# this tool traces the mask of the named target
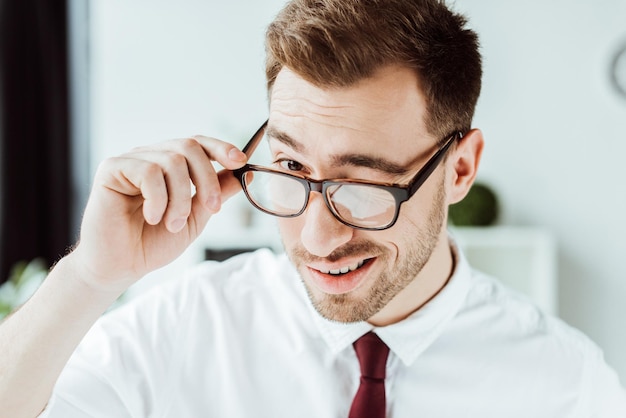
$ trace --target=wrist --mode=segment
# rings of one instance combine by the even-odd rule
[[[56,281],[62,281],[66,292],[72,293],[79,297],[87,297],[90,299],[95,299],[113,302],[133,283],[132,279],[104,274],[84,261],[79,251],[75,250],[58,261],[51,270],[47,280]]]

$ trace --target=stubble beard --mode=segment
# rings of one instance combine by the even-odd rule
[[[320,297],[313,292],[303,277],[307,268],[307,264],[320,258],[312,255],[300,244],[285,249],[292,263],[296,266],[312,304],[319,314],[328,320],[345,323],[365,321],[372,317],[387,305],[393,298],[410,284],[417,276],[429,259],[438,243],[445,218],[444,204],[445,198],[445,190],[442,180],[435,197],[427,215],[427,222],[421,227],[414,224],[409,224],[415,227],[413,231],[406,231],[405,237],[412,236],[404,241],[406,252],[405,256],[397,259],[394,266],[390,262],[391,258],[387,249],[373,241],[361,241],[347,244],[339,248],[325,258],[329,261],[338,260],[347,255],[362,254],[366,257],[377,253],[377,264],[389,266],[374,280],[365,298],[349,294],[324,294]]]

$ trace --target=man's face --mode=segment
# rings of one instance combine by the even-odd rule
[[[342,322],[367,320],[378,325],[394,322],[411,313],[441,286],[436,254],[449,252],[443,223],[446,217],[445,170],[443,166],[438,168],[415,195],[403,204],[397,223],[391,228],[381,231],[366,231],[354,229],[339,222],[330,212],[319,193],[312,193],[305,213],[295,218],[280,218],[279,227],[286,252],[298,270],[315,307],[326,318]],[[351,88],[321,89],[307,82],[288,69],[283,69],[278,75],[271,94],[269,141],[274,168],[303,175],[313,179],[343,178],[406,184],[437,149],[437,140],[428,135],[424,124],[425,104],[417,76],[408,68],[388,67]]]

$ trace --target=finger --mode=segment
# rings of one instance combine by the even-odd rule
[[[145,221],[151,225],[157,225],[162,219],[168,205],[168,195],[166,183],[162,170],[157,164],[146,162],[146,175],[142,176],[139,182],[139,187],[144,200],[142,210]]]
[[[203,212],[206,212],[207,205],[201,201],[198,195],[195,196],[192,201],[192,213],[198,223],[202,222],[206,223],[211,214],[219,211],[222,202],[224,202],[238,192],[242,190],[239,180],[232,175],[232,171],[223,168],[214,178],[218,184],[218,188],[219,193],[211,198],[217,199],[217,203],[212,203],[213,208],[209,208],[209,214]]]
[[[241,190],[241,186],[238,180],[233,176],[231,170],[223,169],[218,173],[216,178],[219,180],[219,185],[222,193],[219,196],[220,202],[223,202]],[[196,235],[199,234],[206,224],[214,211],[207,211],[205,205],[200,200],[197,194],[192,200],[192,211],[193,225],[196,229]]]
[[[227,199],[231,197],[238,192],[242,190],[241,184],[239,180],[233,175],[232,171],[224,169],[219,172],[218,175],[221,191],[221,197],[222,201],[226,201]]]
[[[229,169],[235,169],[245,164],[247,157],[233,145],[213,138],[198,135],[192,138],[173,140],[154,146],[137,148],[125,156],[138,161],[154,162],[161,170],[161,185],[156,184],[158,176],[150,177],[149,181],[154,183],[148,204],[144,208],[144,216],[147,222],[152,223],[163,220],[168,230],[178,232],[184,227],[192,210],[196,211],[194,205],[198,202],[212,213],[218,212],[222,202],[240,189],[236,180],[230,175],[222,175],[223,179],[218,179],[212,160]],[[190,184],[195,185],[196,195],[192,193]],[[222,193],[222,188],[225,184],[227,193]],[[138,177],[135,182],[142,181]],[[163,181],[165,185],[165,193],[163,189]]]
[[[142,210],[145,221],[152,225],[158,224],[164,215],[168,202],[168,196],[166,182],[160,165],[154,162],[125,157],[119,157],[106,160],[100,165],[96,179],[103,178],[98,184],[126,198],[134,198],[141,194],[143,200]]]
[[[196,189],[196,198],[201,203],[203,207],[214,213],[220,210],[221,204],[220,186],[215,169],[205,150],[196,139],[190,138],[177,141],[176,145],[176,149],[186,157],[190,177]]]
[[[168,197],[167,209],[162,220],[169,231],[175,233],[180,231],[186,225],[188,216],[191,212],[192,197],[191,180],[189,171],[188,160],[184,155],[174,152],[160,152],[155,154],[154,158],[158,159],[163,168]]]
[[[235,146],[229,143],[213,138],[200,135],[195,135],[193,138],[201,145],[211,160],[214,160],[224,167],[231,170],[239,168],[245,164],[247,160],[247,156]]]
[[[166,207],[161,219],[167,229],[171,232],[175,233],[181,230],[185,226],[188,217],[191,211],[191,203],[192,196],[191,181],[187,158],[179,152],[162,149],[164,150],[157,149],[153,150],[147,149],[143,149],[129,154],[134,160],[143,164],[147,163],[152,164],[160,170],[160,175],[164,181],[166,190],[165,195],[165,203]],[[157,177],[156,168],[155,172],[150,174],[146,173],[146,176]],[[162,204],[163,195],[159,195],[159,204]]]

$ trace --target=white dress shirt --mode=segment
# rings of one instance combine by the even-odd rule
[[[219,263],[205,262],[185,277],[160,287],[104,316],[87,335],[61,375],[43,418],[113,417],[118,418],[179,418],[196,417],[251,418],[346,418],[359,383],[359,365],[351,343],[365,333],[373,329],[390,348],[386,384],[388,417],[447,418],[626,418],[626,396],[615,373],[604,362],[601,351],[586,336],[555,318],[545,315],[523,297],[502,286],[498,281],[472,270],[462,255],[457,253],[456,269],[447,286],[429,303],[402,322],[376,329],[367,323],[341,324],[322,319],[313,309],[297,273],[285,256],[261,250]]]

